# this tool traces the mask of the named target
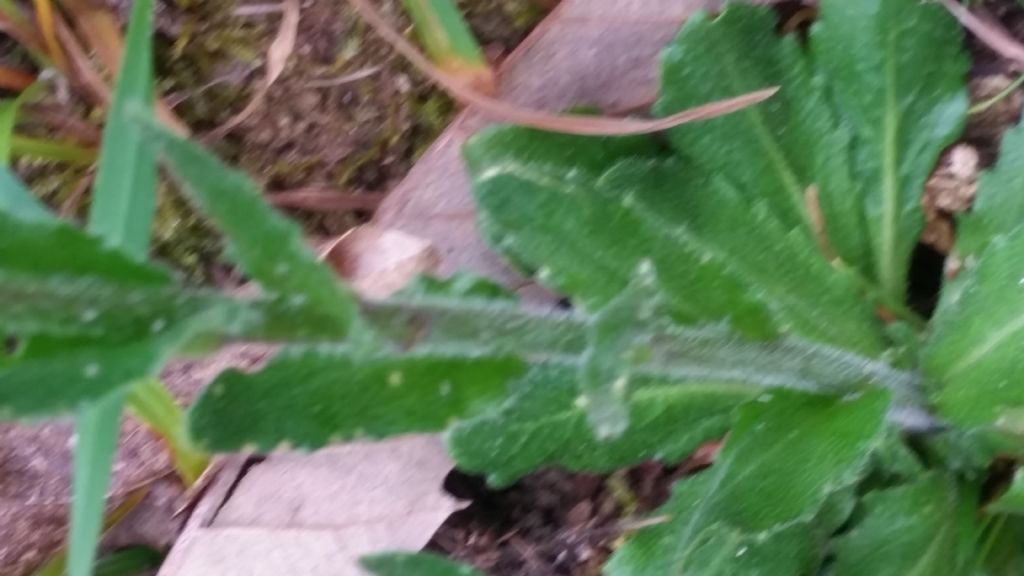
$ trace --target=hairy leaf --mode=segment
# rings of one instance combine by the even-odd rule
[[[765,103],[707,121],[680,126],[669,132],[671,143],[683,155],[692,159],[708,173],[726,174],[744,200],[764,202],[767,210],[777,217],[786,230],[800,229],[804,240],[813,244],[818,233],[843,260],[865,273],[870,273],[870,255],[865,234],[861,192],[853,182],[849,160],[849,134],[837,122],[825,97],[823,85],[795,37],[779,37],[775,31],[775,12],[765,7],[731,5],[715,18],[701,11],[691,16],[673,43],[663,52],[661,94],[655,110],[661,115],[669,115],[700,103],[735,96],[758,87],[778,85],[781,90]],[[815,221],[819,207],[825,222]]]
[[[36,336],[26,339],[24,350],[11,361],[0,365],[0,419],[49,415],[98,400],[143,378],[156,374],[175,351],[199,335],[215,333],[236,322],[230,309],[213,307],[208,310],[179,319],[139,337],[130,334],[119,337],[66,337]]]
[[[871,452],[885,439],[885,416],[889,403],[887,394],[878,390],[852,398],[832,398],[779,390],[761,402],[752,402],[742,407],[738,421],[711,471],[679,482],[669,502],[654,513],[670,517],[666,523],[642,530],[614,555],[606,571],[611,576],[746,574],[796,575],[810,573],[820,553],[813,544],[817,532],[813,522],[833,494],[855,483],[867,468]]]
[[[383,354],[365,357],[342,347],[325,345],[309,348],[286,348],[264,369],[251,375],[232,370],[223,373],[212,383],[189,412],[189,428],[198,445],[208,451],[231,451],[251,445],[266,452],[281,444],[313,449],[326,444],[366,437],[377,438],[402,434],[440,431],[454,419],[467,416],[504,396],[508,382],[524,372],[523,362],[510,356],[468,356],[451,353],[420,352],[407,355]]]
[[[411,554],[405,553],[392,553],[363,557],[360,562],[364,568],[377,576],[482,576],[481,573],[467,566],[459,564],[438,555],[430,553]]]
[[[752,341],[738,336],[726,327],[683,328],[669,322],[655,321],[648,325],[633,327],[631,348],[636,351],[637,373],[667,379],[736,382],[766,387],[787,387],[810,391],[843,393],[858,390],[864,382],[890,389],[899,403],[909,408],[919,405],[917,375],[892,368],[885,363],[840,349],[795,338],[782,338],[769,342]],[[502,302],[414,296],[367,304],[364,309],[369,322],[378,330],[406,347],[427,346],[491,353],[495,350],[513,353],[536,363],[558,364],[577,368],[588,345],[586,334],[589,317],[580,313],[522,308]]]
[[[168,163],[172,173],[198,207],[220,227],[227,237],[230,253],[242,268],[270,292],[284,295],[318,310],[336,324],[338,336],[345,336],[358,321],[358,305],[352,293],[341,284],[333,272],[319,261],[305,244],[298,226],[276,212],[264,202],[256,185],[245,175],[224,165],[211,154],[197,145],[181,139],[155,125],[148,124],[147,134],[155,141],[161,157]]]
[[[973,264],[970,257],[978,255],[992,238],[1010,233],[1024,223],[1024,175],[1024,126],[1017,126],[1004,134],[1000,151],[1000,157],[995,167],[983,173],[979,179],[978,190],[970,213],[962,217],[958,223],[955,252],[968,268]]]
[[[455,425],[446,435],[449,450],[462,469],[487,474],[490,483],[504,486],[536,468],[556,466],[572,470],[600,472],[613,470],[647,460],[658,460],[669,463],[680,461],[704,441],[720,437],[729,429],[735,407],[759,394],[760,387],[743,383],[719,382],[709,379],[673,380],[665,377],[635,376],[626,406],[630,424],[619,437],[598,440],[588,423],[586,401],[582,402],[574,368],[554,365],[539,365],[515,385],[512,397],[505,405]]]
[[[704,172],[689,170],[680,162],[624,162],[612,169],[602,181],[604,191],[618,191],[622,202],[650,228],[663,230],[677,242],[699,254],[703,263],[717,262],[718,276],[704,278],[694,277],[670,264],[661,265],[655,260],[658,275],[670,296],[682,301],[701,302],[710,301],[719,296],[723,277],[729,278],[766,311],[779,331],[874,356],[883,349],[881,331],[871,309],[861,296],[854,277],[831,266],[821,256],[820,249],[804,235],[782,226],[764,201],[746,198],[721,175],[707,176]],[[830,322],[820,322],[826,315]]]
[[[77,277],[102,279],[133,286],[156,286],[171,284],[172,278],[168,272],[157,267],[136,262],[123,251],[103,246],[100,240],[90,236],[69,224],[61,221],[36,219],[24,220],[9,213],[0,213],[0,227],[4,232],[0,239],[0,270],[6,273],[16,273],[44,278]]]
[[[830,93],[846,125],[853,131],[853,175],[863,190],[868,239],[872,242],[874,277],[888,299],[901,302],[905,292],[910,259],[924,222],[920,201],[923,186],[942,149],[957,137],[965,120],[968,102],[965,81],[968,64],[957,22],[939,5],[910,0],[821,0],[819,22],[813,32],[810,44],[815,58],[827,77]]]
[[[944,293],[933,321],[934,327],[926,347],[923,362],[924,371],[936,385],[931,394],[939,415],[957,424],[968,426],[1000,425],[1000,417],[1010,418],[1013,412],[1024,408],[1024,388],[1018,379],[1019,360],[1024,354],[1024,279],[1020,265],[1024,258],[1024,229],[1018,228],[1014,232],[994,238],[979,256],[976,264],[962,272],[955,285]]]
[[[722,177],[707,177],[677,161],[631,160],[602,173],[591,163],[582,169],[570,164],[558,165],[565,138],[512,128],[476,137],[467,150],[485,234],[500,253],[537,271],[539,280],[574,297],[585,309],[601,308],[628,286],[632,271],[644,260],[653,263],[673,317],[688,322],[726,321],[745,333],[762,338],[780,331],[843,346],[871,355],[881,351],[881,335],[868,307],[858,299],[854,280],[833,270],[804,235],[790,233],[761,204],[743,200]],[[833,322],[822,323],[819,306],[826,307]],[[595,147],[598,143],[580,137],[577,143]],[[547,151],[554,159],[541,160],[535,155]]]
[[[978,532],[976,519],[977,491],[937,472],[920,477],[914,483],[868,494],[864,498],[865,516],[850,532],[840,537],[835,547],[834,576],[904,576],[919,575],[970,576],[975,574],[975,548]]]

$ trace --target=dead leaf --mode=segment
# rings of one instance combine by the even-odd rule
[[[199,529],[173,550],[161,573],[170,576],[265,576],[329,574],[336,576],[363,576],[356,562],[363,555],[387,551],[420,551],[447,517],[463,506],[442,490],[443,481],[453,466],[438,437],[418,436],[373,443],[356,443],[324,450],[310,455],[287,454],[275,455],[249,469],[209,527]]]
[[[771,87],[732,98],[710,103],[686,110],[666,118],[652,120],[555,114],[522,108],[484,95],[466,86],[463,82],[439,69],[414,46],[400,34],[365,0],[348,0],[377,33],[432,81],[442,87],[454,98],[467,105],[472,105],[502,121],[542,130],[582,135],[633,135],[660,132],[685,123],[708,119],[734,112],[768,99],[778,91],[778,87]]]
[[[289,58],[293,52],[295,47],[300,19],[300,6],[298,0],[283,0],[281,4],[282,10],[282,19],[276,36],[268,49],[265,68],[265,78],[263,83],[243,110],[230,118],[223,124],[208,135],[208,139],[220,139],[243,122],[262,105],[270,88],[283,72]]]
[[[436,270],[441,259],[437,251],[429,242],[407,233],[373,224],[367,224],[351,230],[332,243],[322,252],[322,256],[363,297],[377,299],[389,296],[402,288],[420,274]]]

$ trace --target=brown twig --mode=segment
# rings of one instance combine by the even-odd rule
[[[992,18],[973,12],[954,0],[939,0],[945,7],[963,26],[969,30],[983,43],[996,53],[1014,63],[1017,69],[1024,68],[1024,46],[1011,35],[1008,31]]]
[[[267,194],[267,199],[274,207],[319,212],[334,212],[375,211],[383,200],[384,194],[347,194],[337,190],[322,188],[309,187]]]
[[[699,106],[662,119],[650,120],[555,114],[520,107],[480,94],[436,67],[412,44],[392,28],[388,21],[373,8],[367,0],[347,0],[377,33],[432,81],[442,87],[454,98],[464,104],[474,106],[499,120],[542,130],[585,135],[630,135],[660,132],[686,123],[708,119],[730,113],[763,101],[776,93],[779,87],[772,87],[736,97]]]

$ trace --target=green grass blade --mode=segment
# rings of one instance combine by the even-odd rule
[[[465,20],[452,0],[403,0],[403,4],[414,25],[415,30],[425,50],[438,67],[445,72],[465,80],[469,84],[483,88],[493,89],[493,74],[477,41]]]
[[[123,63],[106,123],[88,229],[141,261],[146,257],[155,205],[156,165],[152,150],[144,145],[141,128],[132,117],[141,113],[152,114],[154,94],[153,60],[151,39],[153,0],[137,0],[133,6],[125,46]],[[74,460],[71,523],[69,539],[69,576],[89,576],[92,571],[101,530],[105,498],[118,439],[119,424],[125,396],[118,392],[94,404],[87,405],[78,412],[76,419],[77,442]]]
[[[92,165],[96,160],[96,150],[71,143],[55,140],[17,136],[12,136],[10,143],[10,154],[14,156],[22,156],[74,165]]]
[[[89,231],[143,260],[147,253],[155,205],[156,167],[152,149],[145,145],[137,117],[141,114],[152,115],[154,95],[153,64],[151,41],[152,0],[143,0],[135,2],[126,41],[124,62],[106,123],[88,226]]]
[[[184,426],[185,413],[171,394],[157,378],[150,378],[133,387],[129,392],[127,402],[129,408],[135,416],[160,436],[171,450],[178,475],[187,486],[193,486],[209,464],[209,456],[191,443],[187,437]]]
[[[120,421],[124,400],[124,393],[117,392],[78,411],[75,422],[76,438],[73,473],[73,496],[71,506],[71,522],[68,560],[70,576],[87,576],[91,574],[101,534],[106,495],[119,436]]]
[[[30,221],[46,221],[54,218],[40,201],[32,195],[13,172],[3,166],[0,170],[0,213],[5,213],[21,220]]]
[[[120,504],[111,511],[106,517],[103,524],[103,534],[107,534],[137,508],[149,494],[150,490],[148,486],[136,489],[129,493]],[[56,552],[48,561],[33,572],[32,576],[65,576],[68,558],[66,547]],[[97,562],[97,573],[105,559],[101,557]]]
[[[0,166],[9,167],[10,163],[15,126],[19,112],[23,103],[34,96],[38,91],[40,85],[37,81],[24,90],[16,97],[0,101]]]

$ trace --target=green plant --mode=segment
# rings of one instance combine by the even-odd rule
[[[733,5],[718,17],[696,14],[665,53],[659,115],[776,84],[783,87],[770,102],[727,116],[671,130],[668,139],[575,137],[506,127],[478,135],[467,149],[483,234],[500,254],[547,286],[572,297],[572,311],[533,310],[483,280],[422,281],[388,300],[359,302],[304,246],[299,229],[266,207],[253,183],[196,146],[163,130],[138,109],[123,111],[143,169],[151,152],[160,158],[194,204],[225,232],[229,257],[262,288],[260,295],[244,299],[182,287],[168,272],[70,225],[51,220],[11,178],[0,189],[0,299],[0,328],[21,345],[0,361],[0,408],[17,417],[43,416],[75,408],[100,430],[130,385],[155,374],[166,357],[183,351],[200,352],[225,339],[275,341],[283,348],[262,371],[221,373],[189,411],[191,440],[208,451],[318,446],[358,438],[442,431],[459,466],[502,486],[541,466],[605,472],[647,460],[678,462],[703,442],[729,434],[712,469],[681,481],[659,514],[669,521],[637,531],[605,568],[611,576],[730,574],[950,574],[1017,575],[1023,561],[1020,485],[987,473],[995,457],[1016,463],[1024,433],[1024,390],[1014,377],[1024,343],[1022,309],[1024,127],[1006,136],[999,165],[983,177],[974,211],[961,222],[955,255],[960,271],[947,280],[935,317],[928,322],[905,304],[909,262],[923,225],[920,191],[941,150],[958,136],[967,112],[966,60],[958,27],[939,7],[910,0],[821,0],[821,17],[805,48],[797,38],[775,36],[772,11]],[[366,562],[381,573],[472,574],[433,556],[384,556]],[[85,573],[72,541],[72,571]]]
[[[484,56],[483,52],[472,31],[453,0],[402,0],[402,4],[413,23],[418,36],[427,53],[441,72],[469,85],[489,93],[494,91],[494,73]]]

